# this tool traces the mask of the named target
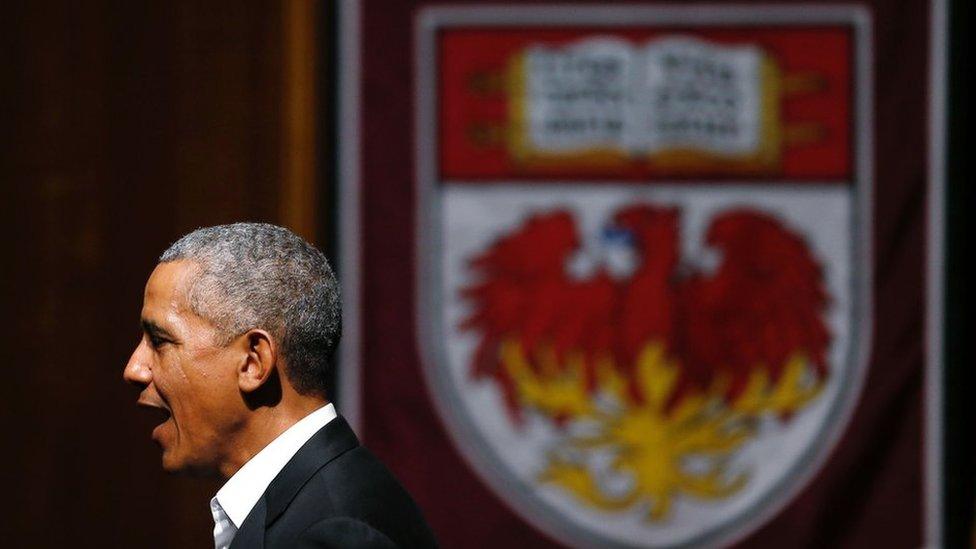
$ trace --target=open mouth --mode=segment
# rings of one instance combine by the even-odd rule
[[[154,411],[159,419],[160,419],[160,424],[170,419],[172,415],[170,411],[164,408],[154,408]]]
[[[170,419],[172,415],[170,411],[166,408],[159,405],[147,403],[141,401],[137,403],[140,406],[151,411],[159,420],[159,424],[164,423]]]

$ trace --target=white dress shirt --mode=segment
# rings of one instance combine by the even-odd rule
[[[321,428],[337,417],[334,405],[330,403],[313,412],[290,427],[244,464],[220,489],[210,502],[211,510],[215,525],[214,530],[215,549],[228,549],[242,523],[263,494],[271,482],[304,444]]]

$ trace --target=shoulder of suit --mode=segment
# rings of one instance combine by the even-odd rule
[[[303,549],[343,548],[356,549],[393,549],[398,546],[383,533],[364,522],[350,517],[331,517],[313,523],[300,534],[296,540],[296,547]]]

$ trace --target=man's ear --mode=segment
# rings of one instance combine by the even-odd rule
[[[272,376],[277,365],[277,349],[273,338],[267,331],[259,329],[252,329],[241,336],[242,342],[246,347],[245,359],[238,368],[238,384],[241,391],[246,394],[254,392],[263,386]]]

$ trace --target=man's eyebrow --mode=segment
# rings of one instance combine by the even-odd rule
[[[150,320],[142,319],[141,324],[144,331],[154,337],[174,340],[174,337],[166,330]]]

